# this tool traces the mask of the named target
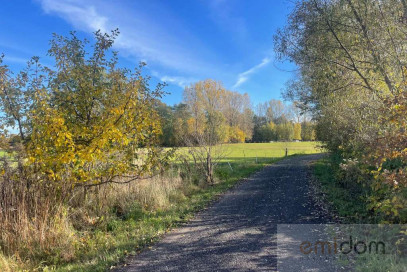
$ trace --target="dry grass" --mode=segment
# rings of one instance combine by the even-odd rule
[[[31,183],[32,180],[21,173],[17,173],[18,169],[8,168],[0,178],[0,245],[3,256],[0,253],[0,271],[14,271],[18,268],[39,269],[45,265],[56,265],[73,261],[81,257],[81,252],[97,249],[86,248],[93,246],[82,241],[86,235],[97,229],[105,231],[110,221],[131,216],[135,218],[145,211],[152,211],[165,210],[186,198],[186,194],[197,189],[191,182],[181,179],[179,172],[169,173],[164,176],[157,176],[150,179],[141,180],[124,185],[118,184],[109,184],[90,188],[78,187],[68,193],[70,189],[65,186],[50,186],[45,183]],[[63,196],[68,194],[70,198]]]
[[[81,188],[75,192],[74,197],[70,200],[69,205],[71,208],[71,220],[75,225],[76,229],[88,228],[96,225],[100,223],[102,219],[106,221],[106,216],[111,216],[122,217],[133,212],[135,208],[140,208],[146,210],[164,210],[175,204],[180,200],[184,199],[186,194],[188,194],[193,190],[198,189],[188,180],[183,180],[178,172],[174,173],[169,173],[165,175],[159,175],[149,179],[145,179],[126,184],[107,184],[103,186],[86,189]]]
[[[34,179],[18,168],[11,169],[6,167],[5,172],[0,178],[0,244],[2,252],[7,256],[11,257],[23,262],[29,259],[43,258],[52,260],[56,258],[68,261],[74,257],[69,253],[73,251],[73,230],[70,226],[67,215],[67,209],[62,203],[63,195],[61,192],[61,187],[50,186],[46,183],[37,182],[33,182]],[[2,259],[3,264],[5,259]]]

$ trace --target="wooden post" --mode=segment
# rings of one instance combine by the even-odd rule
[[[285,153],[286,158],[288,155],[288,148],[286,148]]]

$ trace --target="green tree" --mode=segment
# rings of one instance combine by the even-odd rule
[[[278,32],[275,38],[276,51],[280,58],[289,59],[297,64],[299,68],[298,77],[290,82],[283,97],[299,102],[303,110],[312,112],[317,138],[324,141],[327,148],[345,158],[354,158],[360,173],[367,173],[361,178],[352,176],[371,185],[372,194],[370,207],[382,212],[386,220],[400,222],[400,206],[405,205],[405,185],[403,181],[405,168],[404,157],[405,142],[401,134],[405,135],[404,122],[399,110],[405,114],[404,103],[406,73],[404,64],[407,60],[405,33],[407,33],[407,2],[396,0],[381,1],[367,0],[304,0],[297,1],[286,26]],[[313,131],[307,123],[302,123],[302,139],[312,139]],[[391,213],[394,217],[389,219]]]
[[[314,127],[313,123],[305,121],[301,123],[301,139],[304,141],[309,141],[314,140]]]
[[[288,122],[284,123],[283,123],[276,125],[276,131],[277,139],[281,141],[292,141],[294,136],[294,128],[292,123]]]
[[[302,139],[301,134],[301,129],[302,127],[300,123],[294,123],[293,128],[294,130],[293,135],[293,139],[296,140],[300,140]]]

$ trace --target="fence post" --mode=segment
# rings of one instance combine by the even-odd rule
[[[288,148],[286,148],[285,153],[286,158],[288,155]]]

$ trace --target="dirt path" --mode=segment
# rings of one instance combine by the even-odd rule
[[[321,224],[331,221],[318,208],[309,193],[309,164],[322,156],[318,154],[292,157],[281,161],[265,168],[226,194],[216,203],[208,209],[200,213],[189,223],[171,232],[152,248],[126,260],[126,265],[119,268],[114,271],[277,271],[277,224]],[[286,255],[283,259],[293,271],[334,271],[332,264],[322,261],[302,262],[297,256]],[[301,233],[289,233],[290,237],[300,236]]]

